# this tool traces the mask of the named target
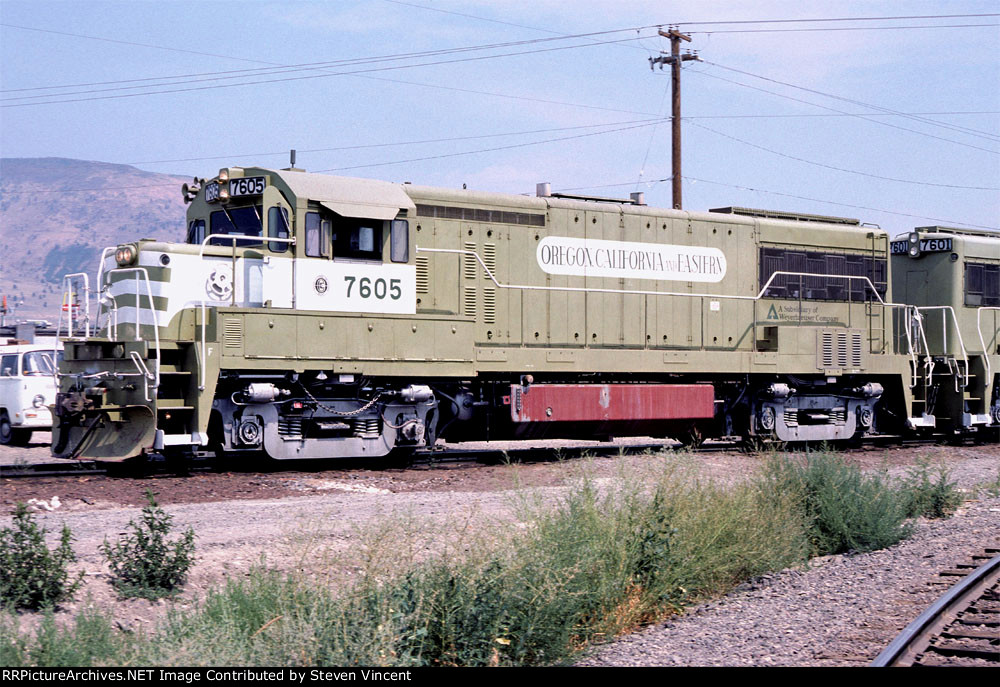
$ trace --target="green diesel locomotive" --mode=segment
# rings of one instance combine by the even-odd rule
[[[231,167],[182,189],[189,206],[186,244],[144,240],[105,249],[93,289],[83,274],[68,282],[98,302],[96,317],[83,316],[83,335],[66,338],[53,438],[54,454],[115,462],[149,453],[262,452],[275,459],[379,456],[459,440],[647,435],[693,441],[722,436],[797,441],[833,441],[918,430],[969,431],[997,424],[997,343],[996,280],[982,282],[982,301],[954,307],[964,346],[936,339],[929,308],[938,301],[917,299],[899,274],[939,258],[928,248],[921,259],[892,257],[894,244],[885,231],[855,220],[730,208],[698,213],[647,207],[641,195],[612,199],[556,194],[540,183],[535,197],[416,186],[282,170]],[[955,299],[980,262],[991,276],[1000,262],[1000,239],[952,233],[951,242],[976,249],[941,268],[955,286],[947,292],[925,283],[925,298]]]

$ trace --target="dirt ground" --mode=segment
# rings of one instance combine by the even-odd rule
[[[559,448],[592,446],[603,455],[585,454],[585,458],[533,458],[519,464],[460,462],[444,462],[406,467],[330,467],[330,463],[313,467],[298,465],[293,471],[276,462],[262,470],[249,466],[226,471],[197,471],[185,476],[160,474],[144,477],[91,475],[23,479],[3,478],[3,471],[22,463],[50,462],[48,434],[39,433],[28,447],[0,446],[0,512],[10,514],[16,503],[58,497],[60,512],[146,505],[146,490],[153,490],[160,505],[255,499],[279,499],[304,496],[327,491],[382,493],[462,491],[467,492],[499,491],[516,487],[548,487],[565,485],[576,473],[566,468],[584,460],[600,475],[608,476],[621,468],[613,447],[595,442],[547,441],[534,444]],[[843,454],[846,458],[865,469],[890,468],[925,463],[947,467],[975,455],[996,456],[997,446],[952,446],[930,445],[888,449],[871,447]],[[758,455],[729,451],[696,453],[699,470],[718,478],[751,472],[763,459]],[[518,442],[482,443],[457,445],[463,448],[497,447],[517,455]],[[642,464],[645,455],[639,453],[628,456],[627,460]],[[615,444],[622,446],[641,443],[637,440]]]

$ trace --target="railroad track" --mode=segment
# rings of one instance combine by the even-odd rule
[[[985,562],[977,567],[968,563],[943,572],[941,576],[962,578],[914,621],[870,664],[874,667],[903,666],[1000,666],[1000,548],[989,548],[972,559]]]
[[[636,455],[649,451],[655,452],[665,449],[679,449],[681,445],[667,441],[626,445],[610,443],[548,447],[528,446],[504,449],[482,448],[471,449],[458,447],[417,451],[410,460],[394,464],[390,461],[354,460],[341,459],[298,461],[269,461],[251,458],[239,466],[228,463],[217,463],[211,452],[202,452],[179,468],[176,463],[163,460],[152,460],[134,468],[118,463],[110,464],[93,461],[72,462],[64,460],[0,466],[0,478],[70,477],[115,474],[123,477],[212,471],[254,471],[269,472],[294,470],[308,472],[320,472],[327,469],[342,469],[380,467],[409,467],[426,469],[441,465],[467,464],[471,467],[480,464],[494,464],[506,462],[540,462],[594,456]],[[938,443],[933,439],[909,439],[881,437],[877,443],[842,449],[847,452],[913,447]],[[742,449],[739,441],[712,441],[688,450],[695,453],[708,454]]]

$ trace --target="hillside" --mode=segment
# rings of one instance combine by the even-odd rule
[[[104,247],[141,238],[183,240],[185,208],[179,186],[190,178],[151,173],[126,165],[58,158],[0,158],[0,294],[6,295],[9,307],[18,304],[13,318],[40,318],[56,321],[61,303],[61,282],[64,274],[85,271],[94,278],[100,253]]]

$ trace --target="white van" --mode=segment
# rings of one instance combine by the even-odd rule
[[[33,431],[50,429],[52,425],[52,415],[47,405],[54,403],[57,389],[54,376],[54,367],[62,356],[61,345],[47,344],[20,344],[0,346],[0,445],[26,445]]]

